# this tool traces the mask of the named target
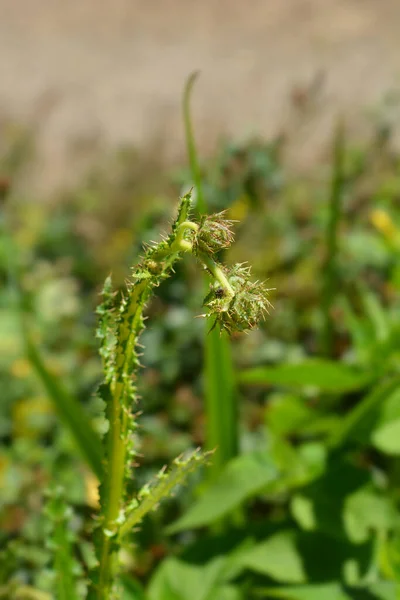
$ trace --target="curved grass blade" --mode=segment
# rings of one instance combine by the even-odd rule
[[[27,356],[35,372],[41,381],[56,410],[64,424],[68,429],[76,444],[81,454],[98,478],[100,479],[102,474],[102,447],[100,438],[95,432],[85,411],[80,403],[65,388],[47,367],[39,349],[33,341],[24,324],[23,333]]]
[[[213,322],[208,318],[207,331],[211,331],[205,338],[205,373],[206,437],[206,446],[209,451],[216,449],[210,472],[211,480],[219,473],[226,462],[238,454],[238,433],[237,394],[233,370],[229,337],[224,334],[220,334],[219,328],[213,328]],[[192,123],[190,108],[190,102],[192,90],[199,73],[194,71],[189,77],[186,83],[183,98],[183,113],[188,156],[197,199],[197,209],[199,213],[205,213],[207,209],[202,187],[201,174]]]

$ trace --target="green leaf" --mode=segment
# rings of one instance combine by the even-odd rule
[[[389,497],[380,495],[372,489],[372,486],[366,486],[353,494],[346,499],[343,511],[343,519],[346,531],[350,539],[355,543],[361,543],[369,539],[371,535],[371,531],[374,531],[381,536],[384,533],[398,526],[399,520],[397,512]]]
[[[389,455],[400,455],[400,418],[392,422],[388,422],[374,431],[372,435],[372,442],[377,449]]]
[[[384,342],[389,338],[390,332],[390,321],[388,316],[389,314],[385,310],[376,294],[375,294],[364,285],[360,285],[360,295],[368,322],[372,325],[375,338],[378,342]]]
[[[365,588],[347,588],[344,590],[340,583],[334,582],[318,585],[313,585],[273,588],[266,588],[258,591],[257,597],[267,600],[278,598],[284,600],[398,600],[399,587],[395,583],[389,582],[379,582]]]
[[[347,499],[368,484],[368,472],[358,468],[341,460],[335,460],[330,463],[326,472],[320,477],[299,492],[292,503],[293,516],[297,519],[300,526],[307,530],[312,530],[327,534],[337,539],[347,540],[347,534],[344,519],[344,514]]]
[[[279,436],[286,436],[292,433],[297,432],[304,426],[309,425],[311,421],[315,420],[317,415],[316,411],[308,407],[302,398],[288,394],[277,393],[268,397],[268,409],[266,412],[266,421],[268,426],[273,432]]]
[[[382,408],[386,402],[400,387],[400,376],[395,376],[388,380],[380,383],[355,406],[342,420],[338,428],[331,441],[333,445],[338,445],[342,444],[349,438],[355,439],[363,443],[368,442],[370,436],[379,417]]]
[[[355,313],[346,297],[342,297],[340,303],[341,309],[343,312],[345,323],[350,335],[353,351],[359,364],[368,364],[372,358],[376,340],[369,322],[368,323]]]
[[[253,571],[273,578],[282,582],[301,583],[306,582],[307,578],[300,553],[296,545],[296,532],[286,531],[272,536],[265,541],[253,547],[246,553],[240,557],[240,565]]]
[[[232,585],[225,585],[227,586],[222,586],[217,590],[215,590],[214,597],[213,595],[214,600],[245,600],[240,590],[236,587]]]
[[[281,472],[281,477],[277,478],[276,485],[278,488],[286,491],[291,488],[295,488],[306,485],[315,479],[321,476],[326,467],[327,459],[327,449],[323,444],[315,442],[305,443],[301,445],[293,446],[289,441],[282,438],[277,438],[272,441],[270,448],[271,455]]]
[[[225,565],[225,559],[222,557],[217,557],[205,566],[199,566],[186,563],[175,558],[170,558],[164,561],[156,572],[150,583],[148,593],[148,600],[219,600],[218,592],[220,583],[223,578],[223,572]]]
[[[188,455],[177,457],[173,462],[169,470],[163,469],[157,474],[153,481],[147,484],[139,491],[138,495],[127,508],[125,520],[120,529],[120,536],[124,536],[142,521],[146,514],[155,509],[161,501],[171,496],[176,486],[185,483],[187,476],[202,464],[208,463],[210,453],[203,453],[197,450]]]
[[[243,371],[239,374],[239,382],[243,384],[277,386],[281,386],[290,388],[309,387],[313,387],[325,392],[341,394],[360,389],[366,386],[371,379],[371,374],[361,373],[349,367],[333,361],[318,359],[311,359],[302,363],[296,364],[285,364],[277,366],[263,367],[254,368]]]
[[[83,457],[85,458],[95,474],[100,480],[102,473],[102,458],[103,452],[100,438],[93,429],[91,422],[82,406],[63,386],[57,377],[53,375],[47,367],[38,348],[29,335],[26,331],[24,331],[27,356],[64,424],[68,429]]]
[[[205,526],[225,516],[238,507],[248,498],[255,495],[270,483],[277,478],[277,470],[270,458],[264,454],[258,453],[249,453],[238,457],[230,462],[215,481],[189,510],[189,511],[168,528],[168,533],[175,533],[187,529]]]
[[[372,593],[377,600],[398,600],[400,591],[400,587],[398,583],[390,582],[386,581],[382,581],[374,584],[369,587],[368,591]]]
[[[238,454],[238,424],[237,393],[232,362],[230,343],[228,336],[225,332],[221,333],[216,326],[207,336],[205,340],[205,368],[206,432],[206,444],[209,451],[216,449],[210,470],[210,480],[214,479],[221,471],[226,463]]]
[[[121,576],[121,582],[123,587],[121,600],[146,600],[145,592],[140,584],[135,580],[133,578],[126,575]]]
[[[326,583],[328,584],[299,586],[276,588],[268,588],[261,590],[257,595],[258,597],[267,599],[278,598],[285,600],[351,600],[351,596],[346,594],[339,583]]]

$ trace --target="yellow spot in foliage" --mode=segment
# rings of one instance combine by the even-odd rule
[[[35,397],[22,399],[16,402],[13,407],[13,433],[15,437],[21,437],[34,439],[40,436],[49,426],[49,418],[54,412],[51,402],[45,397],[39,396]]]
[[[248,197],[245,195],[243,195],[237,199],[228,210],[228,218],[233,220],[242,221],[245,219],[248,213],[249,203]]]
[[[399,235],[399,232],[388,213],[381,209],[377,209],[372,211],[370,215],[370,219],[375,228],[388,240],[392,242],[396,241]]]
[[[85,476],[86,501],[89,506],[93,508],[99,508],[99,497],[98,488],[99,482],[96,476],[91,472],[87,472]]]
[[[31,372],[31,365],[27,359],[16,359],[12,364],[10,370],[12,375],[17,378],[22,379],[28,377]]]
[[[0,484],[3,485],[5,480],[5,476],[8,469],[10,465],[10,460],[6,455],[2,454],[0,454]]]

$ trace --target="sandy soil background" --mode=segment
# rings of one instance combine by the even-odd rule
[[[268,135],[278,130],[289,118],[289,96],[321,79],[319,74],[325,73],[319,100],[319,114],[300,137],[300,154],[307,157],[316,140],[324,136],[333,115],[342,110],[353,116],[362,107],[375,106],[387,91],[398,88],[400,71],[400,0],[175,0],[0,0],[0,109],[24,121],[40,119],[40,145],[47,182],[51,184],[63,180],[73,157],[67,149],[73,139],[100,136],[106,145],[129,141],[140,146],[162,138],[167,157],[174,157],[182,151],[182,130],[180,112],[181,93],[186,76],[196,68],[202,71],[194,99],[196,126],[202,148],[206,153],[223,133],[242,137],[255,131]]]

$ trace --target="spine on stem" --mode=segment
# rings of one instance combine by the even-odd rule
[[[138,339],[144,327],[143,310],[153,291],[170,273],[174,263],[181,253],[192,248],[185,240],[185,231],[190,229],[187,222],[190,208],[190,194],[186,194],[181,201],[177,218],[174,223],[170,235],[159,243],[148,248],[141,262],[133,271],[132,280],[128,285],[125,296],[118,305],[113,294],[110,278],[107,279],[103,292],[103,302],[97,311],[100,317],[97,336],[101,339],[101,353],[105,375],[104,381],[99,390],[99,394],[105,403],[108,428],[104,441],[103,480],[100,487],[100,513],[98,521],[97,542],[97,553],[98,565],[90,598],[103,599],[119,596],[114,584],[118,570],[119,531],[125,520],[125,479],[130,476],[131,466],[135,451],[132,445],[132,435],[136,428],[136,424],[132,408],[136,400],[136,373],[139,367],[139,355],[137,349]]]
[[[208,308],[207,316],[213,316],[222,331],[242,331],[254,327],[268,308],[267,291],[261,283],[252,283],[249,278],[250,269],[239,264],[228,269],[216,261],[214,255],[220,250],[229,246],[233,239],[230,221],[225,219],[223,213],[200,219],[198,224],[189,219],[191,197],[190,192],[181,199],[177,217],[172,226],[170,236],[147,248],[141,261],[134,269],[124,297],[118,302],[109,277],[106,281],[103,292],[103,302],[98,309],[99,323],[97,335],[100,340],[100,352],[103,361],[104,381],[99,390],[99,396],[103,399],[108,426],[104,441],[103,478],[100,488],[100,507],[95,542],[98,563],[93,578],[88,600],[106,600],[119,598],[118,585],[118,554],[124,537],[164,498],[170,495],[175,487],[198,465],[207,461],[209,454],[196,451],[176,459],[169,470],[161,470],[154,481],[144,486],[134,500],[126,498],[126,481],[131,475],[131,467],[135,453],[132,438],[137,424],[132,409],[136,400],[136,375],[139,367],[138,340],[144,326],[144,309],[155,288],[170,275],[175,262],[186,252],[194,254],[212,278],[212,283],[204,304]]]

